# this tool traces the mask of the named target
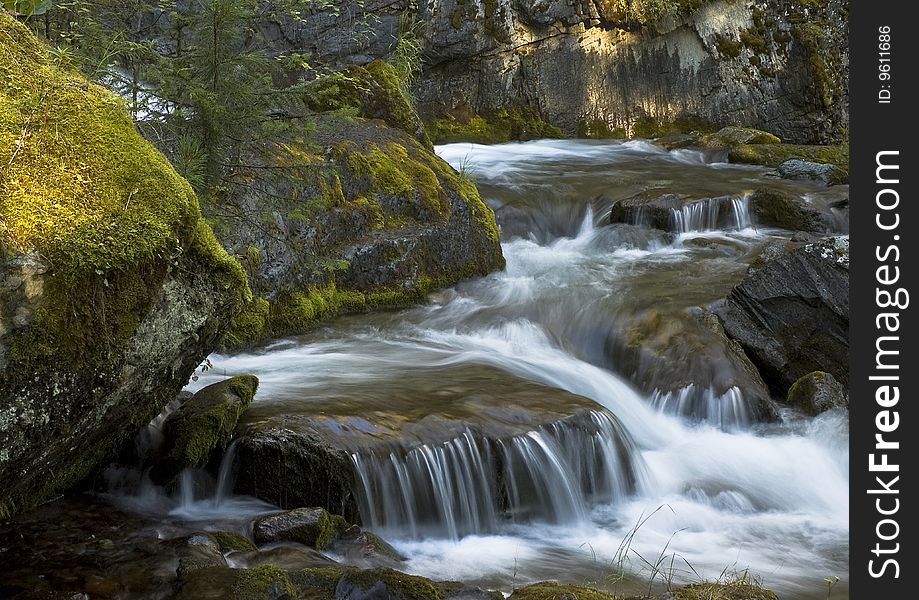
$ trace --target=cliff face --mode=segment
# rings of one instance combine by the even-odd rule
[[[417,16],[426,46],[427,67],[415,91],[426,121],[445,117],[460,122],[508,108],[532,111],[567,134],[621,132],[640,136],[645,128],[673,124],[745,125],[768,130],[791,142],[826,143],[845,136],[848,109],[847,4],[833,0],[749,2],[717,0],[708,3],[674,0],[674,13],[657,16],[626,13],[615,0],[536,0],[430,0],[420,6]]]
[[[25,27],[0,10],[0,430],[0,517],[31,507],[74,485],[105,460],[176,395],[194,370],[215,347],[248,290],[241,266],[222,249],[201,214],[193,190],[157,151],[138,134],[121,102],[112,94],[53,63]]]
[[[337,12],[327,11],[277,23],[268,34],[278,47],[306,51],[328,65],[363,64],[389,53],[409,25],[422,42],[425,68],[413,91],[422,116],[436,137],[442,124],[463,126],[476,117],[504,120],[519,113],[557,127],[566,135],[642,135],[703,126],[743,125],[768,130],[793,143],[828,143],[844,139],[848,125],[848,3],[842,0],[630,0],[389,0],[344,3]],[[538,137],[550,129],[531,126],[511,126],[511,137],[531,131]]]

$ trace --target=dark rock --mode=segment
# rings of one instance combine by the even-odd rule
[[[330,514],[324,508],[298,508],[282,513],[264,516],[257,519],[253,525],[253,533],[256,543],[260,545],[283,541],[290,541],[300,543],[321,551],[346,530],[347,524],[342,517]]]
[[[848,385],[849,348],[848,343],[849,314],[848,237],[835,237],[789,251],[774,258],[749,275],[733,289],[718,313],[728,336],[740,343],[773,392],[784,397],[793,383],[801,377],[814,371],[826,371],[844,385]]]
[[[803,376],[794,383],[789,390],[787,400],[790,405],[800,408],[807,414],[814,415],[835,408],[848,408],[849,403],[847,390],[830,374],[820,371],[816,371]]]
[[[696,419],[705,420],[728,427],[740,424],[775,419],[776,409],[765,383],[738,343],[728,338],[714,313],[702,308],[678,314],[663,314],[653,310],[627,322],[623,333],[608,340],[608,350],[618,373],[626,377],[646,393],[654,395],[654,400],[662,409]]]
[[[155,481],[170,481],[183,469],[190,466],[204,466],[215,451],[225,448],[233,433],[240,415],[250,404],[258,386],[258,379],[251,375],[234,377],[206,387],[197,392],[166,419],[162,427],[164,442],[161,458],[150,472]]]
[[[686,231],[728,228],[735,225],[737,217],[734,213],[734,206],[730,197],[702,198],[685,194],[661,193],[653,191],[647,191],[611,204],[610,223],[625,223],[678,233]]]
[[[773,227],[777,227],[794,231],[802,231],[824,233],[833,230],[833,217],[811,206],[803,198],[784,192],[771,189],[758,189],[749,197],[749,209],[758,224]]]
[[[344,533],[333,544],[332,549],[338,554],[343,555],[350,564],[369,567],[396,566],[408,559],[401,554],[391,545],[374,533],[360,530],[356,525]]]
[[[296,545],[279,545],[272,548],[233,553],[232,559],[234,566],[246,568],[254,568],[268,565],[272,565],[288,571],[295,571],[306,568],[315,567],[330,567],[336,565],[337,563],[317,550]]]
[[[69,71],[59,70],[34,37],[5,11],[0,11],[0,68],[6,83],[0,90],[0,103],[9,108],[0,119],[0,137],[19,136],[35,106],[42,106],[34,134],[25,137],[13,161],[13,144],[3,144],[0,155],[8,168],[0,184],[0,230],[0,462],[0,518],[30,508],[75,485],[118,454],[124,443],[174,398],[203,359],[214,350],[247,291],[243,270],[220,246],[200,213],[195,193],[157,150],[139,136],[122,102]]]
[[[631,463],[633,444],[614,417],[592,400],[520,378],[490,366],[458,365],[418,370],[407,369],[384,381],[376,379],[336,389],[325,389],[302,393],[295,403],[275,404],[268,398],[248,410],[241,423],[237,437],[237,492],[250,494],[282,506],[320,506],[353,522],[372,514],[357,509],[382,483],[388,471],[370,467],[382,461],[409,461],[426,447],[436,447],[471,439],[477,450],[520,438],[535,430],[554,439],[562,435],[590,447],[602,429],[605,439],[615,439],[623,455],[620,464],[603,466],[621,470],[620,480],[627,488],[634,481]],[[506,493],[501,479],[505,465],[500,455],[487,461],[474,485],[483,487],[475,493],[501,495]],[[439,523],[433,515],[438,511],[426,494],[416,494],[414,517],[426,523]],[[398,490],[391,486],[378,494],[395,494],[387,502],[403,502]],[[489,520],[502,510],[503,500],[498,505],[482,509]],[[364,466],[365,479],[357,480],[355,463],[359,459]],[[368,528],[393,524],[388,521],[362,523]],[[417,484],[430,491],[430,482],[425,480]],[[541,505],[526,510],[543,510]],[[408,519],[401,514],[391,518]]]
[[[679,133],[672,133],[654,139],[655,144],[668,150],[672,150],[692,147],[700,145],[700,135]]]
[[[224,567],[228,566],[218,543],[212,538],[206,534],[195,534],[188,537],[184,543],[185,547],[180,558],[177,573],[180,577],[188,575],[198,570],[215,567]]]
[[[780,164],[777,171],[779,176],[785,179],[800,180],[809,180],[818,181],[827,184],[838,179],[839,175],[837,167],[832,164],[819,163],[807,161],[799,159],[789,159]]]

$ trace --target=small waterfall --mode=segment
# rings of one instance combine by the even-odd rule
[[[720,395],[709,389],[700,389],[693,383],[679,390],[667,392],[655,391],[651,396],[649,402],[653,407],[662,412],[707,422],[723,430],[729,431],[747,428],[753,423],[750,407],[739,388],[733,386]]]
[[[734,221],[734,228],[740,230],[746,229],[753,226],[752,220],[749,209],[749,201],[750,195],[747,194],[739,198],[731,198],[732,214]]]
[[[701,232],[722,229],[742,230],[753,226],[749,210],[749,194],[739,197],[723,197],[707,199],[686,203],[681,208],[671,208],[671,227],[674,232],[679,233]],[[728,208],[729,215],[723,214],[723,208]]]
[[[357,452],[352,455],[358,485],[358,499],[362,520],[370,529],[406,531],[416,538],[426,535],[444,535],[457,539],[465,535],[494,531],[502,521],[524,522],[534,520],[555,523],[585,521],[591,502],[620,500],[635,491],[642,467],[628,437],[614,418],[604,411],[591,411],[588,415],[565,419],[507,439],[493,439],[469,428],[459,436],[445,442],[404,448],[375,449]]]
[[[688,203],[677,209],[671,209],[672,229],[678,233],[685,233],[695,231],[710,231],[718,228],[718,218],[721,199],[708,199],[700,201]]]

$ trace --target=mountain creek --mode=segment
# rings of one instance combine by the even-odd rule
[[[205,532],[236,533],[244,539],[217,552],[230,567],[328,568],[336,563],[364,568],[393,567],[405,573],[505,593],[529,583],[552,580],[623,594],[659,593],[668,586],[746,573],[783,599],[826,599],[828,578],[848,574],[848,413],[838,407],[813,415],[785,403],[782,373],[759,373],[722,326],[726,298],[771,247],[821,243],[823,232],[804,234],[763,223],[750,203],[766,192],[798,198],[846,245],[848,186],[776,177],[770,168],[728,163],[719,152],[665,148],[639,139],[630,141],[547,140],[489,145],[459,143],[436,146],[435,152],[476,185],[497,216],[506,268],[432,293],[418,306],[339,316],[304,335],[285,337],[251,349],[212,354],[185,390],[192,393],[236,375],[255,375],[259,383],[251,405],[241,413],[230,445],[205,468],[187,468],[171,478],[152,477],[148,459],[163,443],[162,425],[180,404],[175,401],[137,437],[135,455],[109,467],[86,494],[65,497],[0,524],[1,592],[58,590],[77,580],[91,597],[165,597],[197,534],[204,548],[216,544]],[[321,548],[262,536],[261,519],[298,506],[322,506],[380,537],[375,552],[352,534]],[[312,457],[312,477],[278,468],[293,454]],[[845,580],[832,588],[832,600],[848,599]]]

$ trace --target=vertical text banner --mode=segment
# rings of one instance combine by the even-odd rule
[[[850,597],[856,600],[917,597],[915,555],[919,534],[915,528],[919,480],[919,413],[914,406],[919,392],[919,365],[914,325],[916,318],[912,304],[919,268],[919,217],[915,208],[919,163],[916,159],[918,97],[916,75],[919,58],[919,33],[909,15],[915,12],[913,2],[853,0],[850,6],[850,412]]]

